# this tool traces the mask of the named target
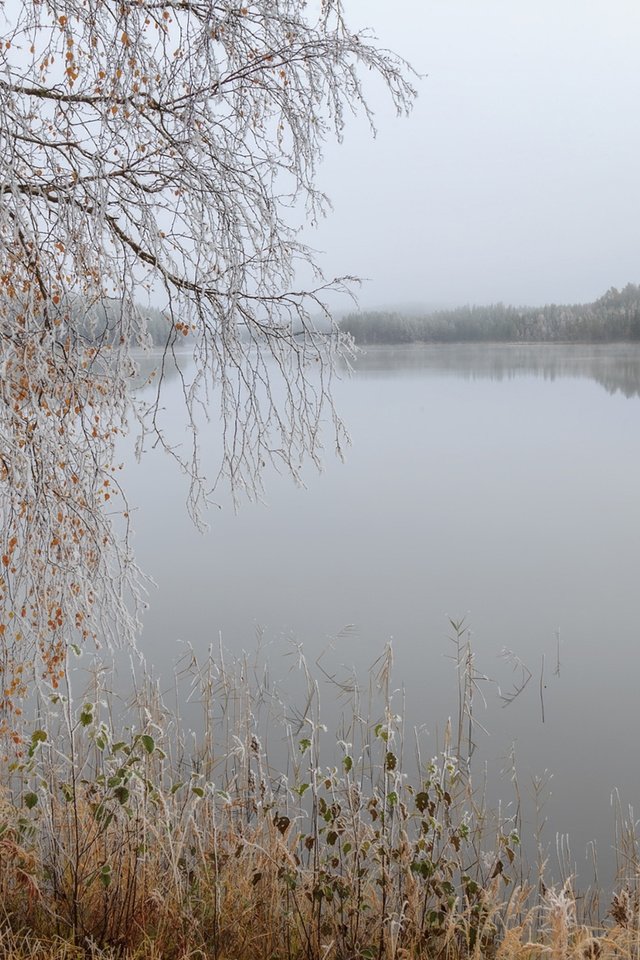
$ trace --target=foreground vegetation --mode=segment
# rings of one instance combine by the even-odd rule
[[[631,842],[626,880],[596,917],[566,884],[547,888],[544,862],[530,876],[521,853],[519,822],[495,818],[474,789],[469,758],[471,748],[473,663],[460,629],[455,636],[459,683],[458,711],[435,758],[405,761],[400,718],[395,716],[390,691],[390,651],[375,665],[366,706],[355,688],[340,690],[351,702],[350,718],[333,741],[319,722],[318,686],[301,659],[306,705],[300,715],[285,707],[268,683],[257,680],[259,665],[246,659],[228,668],[222,654],[200,666],[193,660],[178,680],[179,698],[199,705],[202,736],[195,741],[151,684],[139,689],[125,709],[97,673],[80,703],[58,694],[47,707],[48,723],[37,723],[3,760],[0,799],[0,954],[8,958],[107,956],[158,958],[212,957],[239,960],[311,958],[438,958],[637,957],[640,947],[635,851]],[[280,729],[283,761],[276,768],[263,745]]]
[[[468,306],[455,309],[412,314],[383,311],[367,311],[348,314],[341,322],[342,329],[350,333],[358,344],[392,344],[422,342],[607,342],[640,340],[640,287],[629,283],[622,291],[612,288],[592,304],[548,305],[541,307],[512,307],[499,303],[486,306]]]

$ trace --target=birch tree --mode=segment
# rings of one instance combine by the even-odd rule
[[[362,110],[372,123],[360,78],[371,72],[383,81],[398,112],[408,112],[414,95],[406,63],[347,27],[339,0],[310,4],[297,0],[6,0],[0,11],[0,626],[4,717],[14,710],[34,673],[55,687],[62,678],[68,645],[135,639],[137,618],[137,572],[129,544],[128,513],[115,452],[121,434],[135,427],[169,449],[190,477],[189,510],[198,523],[207,487],[201,473],[194,410],[204,393],[224,424],[219,476],[237,493],[256,493],[264,465],[272,461],[297,477],[304,459],[320,460],[320,421],[332,423],[331,442],[339,451],[346,437],[330,398],[333,362],[346,343],[313,323],[318,314],[330,321],[324,294],[342,280],[325,281],[295,228],[295,219],[313,223],[327,211],[327,199],[317,186],[316,170],[326,136],[342,136],[346,115]],[[194,372],[183,393],[194,432],[188,458],[169,446],[161,421],[162,372],[176,355],[176,346],[189,347]],[[137,354],[149,341],[144,302],[162,304],[168,333],[152,401],[143,403],[131,389]],[[301,289],[299,264],[312,268],[315,283]]]

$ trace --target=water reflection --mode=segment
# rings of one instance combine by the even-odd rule
[[[228,498],[211,515],[211,534],[200,538],[185,518],[185,481],[162,450],[152,448],[139,465],[126,454],[125,482],[134,516],[137,558],[160,588],[151,594],[141,644],[148,662],[163,677],[186,643],[201,654],[220,637],[233,652],[253,649],[258,626],[270,653],[272,677],[286,679],[300,642],[312,663],[332,644],[322,663],[331,675],[366,677],[366,668],[394,637],[396,683],[407,691],[396,698],[407,727],[426,726],[434,753],[448,716],[455,712],[457,684],[450,654],[448,618],[468,617],[479,669],[496,682],[484,685],[487,704],[477,701],[478,718],[491,736],[478,732],[479,756],[497,767],[516,750],[523,794],[546,769],[554,774],[545,808],[550,846],[556,833],[569,833],[581,871],[587,842],[599,837],[603,878],[612,861],[610,795],[615,787],[627,803],[637,789],[637,678],[640,672],[638,581],[640,574],[640,346],[441,345],[432,347],[370,348],[359,356],[353,377],[344,376],[336,385],[336,401],[354,440],[344,465],[327,454],[324,474],[307,473],[308,489],[297,489],[285,476],[267,475],[265,503],[247,504],[236,514]],[[181,381],[168,368],[162,403],[172,437],[185,438]],[[504,709],[497,688],[507,694],[522,677],[500,653],[507,647],[534,676],[517,700]],[[214,422],[201,430],[206,455],[212,462],[220,450],[220,432]],[[325,719],[331,730],[339,724],[340,707]],[[526,830],[533,830],[536,814],[528,807]],[[559,629],[561,673],[555,673]]]
[[[561,378],[589,378],[600,384],[610,395],[619,392],[628,398],[640,395],[640,346],[636,344],[588,345],[455,344],[451,345],[412,345],[404,347],[367,347],[358,355],[355,365],[356,374],[361,377],[422,375],[427,374],[448,375],[473,380],[486,378],[499,381],[524,376],[533,376],[552,381]]]
[[[610,394],[620,393],[627,398],[640,396],[640,344],[576,345],[542,344],[447,344],[427,345],[413,344],[405,346],[371,346],[361,349],[353,364],[353,371],[358,378],[391,377],[418,375],[444,375],[472,380],[487,379],[499,381],[525,376],[532,376],[551,381],[563,378],[584,378],[594,380]],[[161,370],[165,381],[170,382],[177,378],[180,370],[187,371],[191,364],[191,355],[186,351],[163,354],[155,350],[136,354],[138,370],[135,380],[136,388],[151,388]],[[341,372],[347,373],[344,363]]]
[[[184,351],[180,352],[162,351],[158,349],[147,351],[138,350],[134,352],[134,358],[137,368],[133,381],[133,387],[138,390],[146,390],[150,392],[155,388],[158,377],[162,374],[162,379],[168,382],[175,380],[178,376],[180,369],[188,369],[192,362],[191,354]]]

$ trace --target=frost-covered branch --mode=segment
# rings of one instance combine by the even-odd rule
[[[346,438],[331,398],[332,366],[349,339],[332,328],[323,296],[336,282],[323,279],[291,222],[292,212],[311,223],[324,213],[328,200],[316,187],[316,168],[326,136],[341,137],[347,111],[368,110],[359,75],[371,71],[383,80],[399,113],[409,110],[414,96],[406,63],[346,27],[339,0],[323,0],[314,16],[303,0],[257,0],[253,3],[78,0],[11,1],[2,8],[0,79],[0,504],[2,519],[0,579],[0,631],[5,709],[22,693],[27,660],[54,685],[60,680],[68,644],[93,639],[132,640],[136,630],[137,573],[128,542],[128,511],[119,487],[115,445],[132,418],[166,446],[161,415],[162,376],[150,405],[131,398],[136,348],[149,346],[147,317],[139,302],[161,303],[167,320],[166,365],[177,343],[191,348],[194,373],[183,394],[195,437],[185,467],[191,479],[189,506],[197,521],[205,496],[194,411],[207,390],[222,416],[224,441],[219,473],[236,491],[257,492],[263,466],[271,460],[298,477],[303,459],[320,460],[320,422],[330,422],[338,451]],[[311,264],[318,278],[312,290],[298,290],[297,263]],[[320,312],[328,319],[320,331],[311,319]]]

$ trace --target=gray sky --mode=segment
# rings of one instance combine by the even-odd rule
[[[308,240],[323,252],[320,260],[329,273],[354,273],[371,279],[358,295],[363,306],[403,303],[452,304],[503,300],[514,304],[592,300],[611,286],[640,281],[640,2],[634,0],[405,0],[345,0],[350,27],[372,27],[382,44],[405,56],[426,78],[418,82],[419,100],[410,119],[396,119],[376,86],[372,93],[380,134],[372,142],[362,121],[352,124],[342,146],[328,145],[320,180],[334,202],[334,213]]]

